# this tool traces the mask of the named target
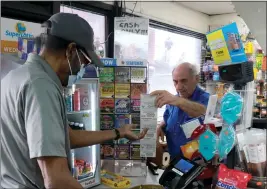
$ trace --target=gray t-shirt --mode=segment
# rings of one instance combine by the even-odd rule
[[[41,57],[35,54],[30,54],[26,63],[20,67],[11,71],[1,81],[1,121],[2,125],[1,132],[1,188],[44,188],[43,178],[36,158],[46,156],[67,157],[70,161],[70,144],[68,132],[67,119],[64,99],[62,93],[62,86],[58,77],[49,64],[44,61]]]

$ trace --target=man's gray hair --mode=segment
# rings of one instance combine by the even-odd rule
[[[196,76],[200,74],[200,72],[197,65],[195,64],[193,64],[188,62],[184,62],[179,64],[173,69],[173,71],[178,67],[182,65],[186,65],[188,68],[190,72],[193,76]]]

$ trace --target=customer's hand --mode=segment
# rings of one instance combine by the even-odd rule
[[[167,91],[163,90],[157,90],[153,92],[149,95],[153,96],[157,96],[156,99],[156,106],[160,108],[165,105],[167,104],[176,106],[178,99],[179,101],[179,97],[178,97],[174,95],[173,95]]]
[[[132,141],[135,140],[139,140],[144,138],[147,133],[148,129],[143,129],[142,132],[137,135],[136,133],[132,131],[132,130],[136,128],[137,125],[135,124],[128,124],[118,129],[120,133],[121,138],[125,138]]]

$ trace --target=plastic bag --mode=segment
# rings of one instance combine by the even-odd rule
[[[219,168],[218,177],[218,181],[215,189],[231,189],[229,188],[238,189],[246,189],[249,181],[252,177],[250,174],[240,171],[232,169],[228,169],[224,164],[221,164]]]
[[[218,138],[216,134],[209,129],[207,129],[199,138],[199,151],[204,158],[208,161],[212,159],[215,155],[217,151],[217,144]]]
[[[222,130],[221,131],[219,136],[218,149],[220,160],[220,161],[224,158],[225,158],[235,145],[236,141],[236,137],[234,128],[231,126],[223,126]]]
[[[196,139],[208,129],[209,129],[216,134],[217,132],[217,130],[214,124],[203,124],[199,126],[193,131],[193,133],[191,135],[191,139],[195,140]]]
[[[235,92],[227,92],[223,97],[221,101],[221,106],[220,108],[221,116],[225,122],[229,125],[233,125],[239,118],[241,114],[243,107],[243,99],[240,95]]]

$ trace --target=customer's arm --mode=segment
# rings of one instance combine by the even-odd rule
[[[44,184],[47,189],[53,188],[62,189],[82,189],[82,187],[72,176],[68,167],[65,141],[67,132],[66,132],[62,118],[61,105],[59,101],[60,95],[57,91],[50,83],[43,79],[37,79],[28,84],[23,90],[20,95],[21,105],[22,103],[21,114],[25,121],[25,128],[29,152],[29,156],[32,160],[29,161],[37,160],[39,166],[42,173]]]
[[[41,158],[37,158],[38,164],[41,170],[43,178],[44,178],[44,184],[46,189],[80,189],[84,188],[74,179],[70,173],[70,171],[68,168],[68,163],[66,158],[58,157],[39,157]]]
[[[71,129],[70,128],[69,133],[71,145],[72,148],[76,148],[88,146],[102,143],[106,141],[112,140],[116,138],[116,134],[115,134],[114,130],[96,131],[72,130],[73,129]],[[137,135],[131,130],[135,128],[135,125],[126,125],[122,127],[118,129],[118,130],[120,134],[120,138],[126,138],[130,140],[138,140],[144,138],[147,132],[147,129],[145,129],[138,135]]]

